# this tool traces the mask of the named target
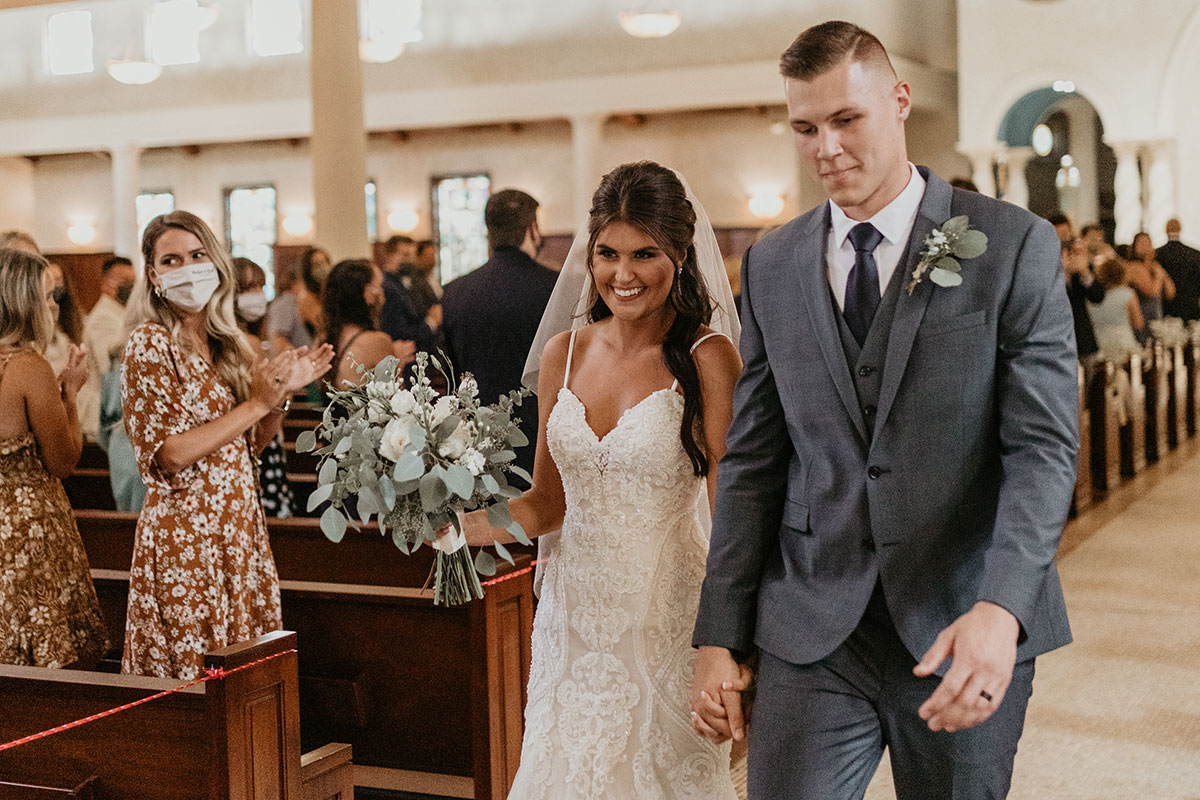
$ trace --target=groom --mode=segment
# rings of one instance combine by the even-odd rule
[[[897,79],[881,42],[854,24],[830,21],[803,32],[781,58],[789,115],[802,161],[822,182],[831,200],[768,236],[745,255],[742,282],[742,374],[719,478],[709,560],[693,639],[699,651],[692,702],[694,727],[714,740],[743,735],[738,661],[761,651],[749,748],[749,796],[759,800],[860,798],[888,747],[898,796],[908,798],[1001,798],[1006,795],[1033,679],[1035,657],[1071,641],[1054,558],[1073,487],[1077,446],[1076,355],[1056,236],[1050,225],[1019,208],[951,186],[907,161],[904,123],[911,110],[910,87]],[[961,214],[987,238],[942,231],[961,242],[957,264],[912,283],[928,236]]]

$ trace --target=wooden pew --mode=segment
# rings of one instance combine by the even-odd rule
[[[1187,430],[1188,436],[1196,436],[1200,423],[1200,324],[1193,324],[1192,336],[1184,345],[1184,359],[1187,370],[1185,412]]]
[[[1088,393],[1087,403],[1089,411],[1089,449],[1080,448],[1080,459],[1089,456],[1091,464],[1091,474],[1095,491],[1100,496],[1117,487],[1120,481],[1121,467],[1121,431],[1113,389],[1117,372],[1121,367],[1109,361],[1096,361],[1089,364]]]
[[[1079,410],[1079,429],[1080,443],[1077,464],[1077,479],[1071,506],[1072,515],[1077,515],[1091,507],[1093,500],[1093,486],[1091,449],[1091,413],[1088,401],[1087,378],[1084,366],[1080,364],[1077,370],[1077,391]]]
[[[1188,437],[1186,415],[1186,395],[1188,376],[1184,358],[1184,346],[1182,342],[1177,342],[1165,349],[1165,359],[1169,369],[1167,415],[1168,419],[1167,434],[1169,447],[1174,450]]]
[[[105,718],[0,753],[0,797],[92,797],[114,800],[330,800],[351,797],[350,747],[338,744],[301,758],[297,676],[296,634],[280,631],[207,654],[206,667],[240,670],[217,680],[192,686]],[[180,685],[178,680],[0,665],[0,741],[6,742],[116,707]]]
[[[1143,380],[1143,356],[1134,352],[1121,367],[1128,375],[1132,397],[1129,424],[1121,428],[1120,455],[1121,473],[1122,477],[1132,477],[1145,470],[1146,464],[1146,392]]]
[[[1145,420],[1145,448],[1147,463],[1156,463],[1165,456],[1168,449],[1168,370],[1162,343],[1156,340],[1148,350],[1148,356],[1143,362],[1146,413]]]
[[[300,646],[300,708],[305,749],[340,740],[354,745],[356,784],[364,787],[493,800],[504,799],[515,773],[520,751],[533,615],[531,554],[518,553],[516,568],[502,562],[483,599],[451,610],[433,606],[431,592],[422,589],[434,560],[428,547],[406,557],[372,525],[359,532],[349,530],[341,543],[328,542],[315,519],[293,518],[267,521],[280,579],[285,627],[296,632]],[[76,512],[98,593],[115,641],[122,638],[135,515],[100,511]]]

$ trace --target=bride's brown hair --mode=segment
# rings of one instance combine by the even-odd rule
[[[696,214],[681,182],[673,171],[651,161],[643,161],[619,166],[604,176],[592,199],[589,221],[587,264],[590,273],[594,247],[601,232],[616,221],[626,223],[645,233],[667,254],[676,268],[667,302],[676,315],[662,343],[663,361],[683,390],[684,408],[680,434],[682,444],[698,476],[706,475],[709,468],[708,458],[698,442],[697,433],[703,430],[703,406],[700,380],[691,349],[701,326],[709,323],[713,312],[713,305],[700,273],[693,241],[696,221]],[[611,311],[592,285],[593,297],[589,313],[590,321],[596,321],[612,315]]]

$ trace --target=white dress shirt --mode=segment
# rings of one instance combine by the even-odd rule
[[[874,252],[882,296],[903,256],[925,191],[926,182],[910,162],[910,180],[898,196],[868,220],[884,236]],[[848,238],[851,229],[862,221],[850,219],[839,206],[830,200],[831,223],[827,243],[827,269],[828,279],[839,308],[844,311],[846,284],[855,261],[854,247]]]

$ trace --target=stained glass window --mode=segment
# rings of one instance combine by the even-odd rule
[[[274,284],[273,259],[278,227],[277,199],[275,187],[267,186],[237,187],[226,191],[226,235],[232,256],[249,258],[263,268],[267,279],[265,290],[269,300],[274,297]]]
[[[472,174],[433,178],[432,189],[433,227],[438,249],[438,261],[442,283],[447,283],[481,266],[488,258],[487,234],[484,219],[484,211],[490,192],[490,177],[486,174]]]

